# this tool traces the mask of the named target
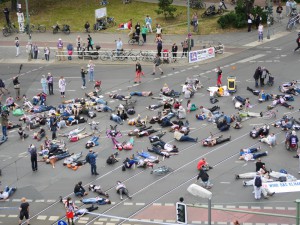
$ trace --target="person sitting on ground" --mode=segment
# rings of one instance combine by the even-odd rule
[[[267,143],[271,148],[277,144],[276,139],[276,137],[274,133],[269,134],[267,137],[265,137],[260,139],[259,141],[263,143]]]
[[[125,185],[125,183],[124,185],[121,181],[117,181],[116,190],[119,195],[120,195],[120,199],[123,200],[123,195],[126,195],[129,199],[133,199],[132,198],[129,194],[128,190]]]
[[[88,149],[92,147],[98,146],[99,144],[98,139],[99,141],[99,136],[93,136],[88,142],[87,140],[86,147]]]
[[[119,111],[118,109],[117,115],[124,121],[128,119],[129,118],[126,112],[124,111],[126,110]]]
[[[242,124],[239,122],[235,122],[235,123],[232,127],[235,129],[241,129],[242,128]]]
[[[24,129],[21,127],[19,127],[18,132],[19,135],[22,140],[24,141],[29,135],[25,133]]]
[[[0,201],[6,201],[11,195],[12,197],[12,195],[17,189],[16,187],[12,187],[6,186],[5,189],[0,191]]]
[[[128,159],[128,157],[123,161],[123,165],[122,170],[130,169],[131,168],[135,169],[136,162],[133,158],[133,156],[129,157]]]
[[[185,123],[181,122],[183,121],[178,121],[178,123],[174,123],[177,121],[173,121],[173,125],[171,127],[170,132],[175,132],[173,131],[177,130],[182,133],[186,135],[188,135],[190,131],[189,127],[189,123],[187,119]]]
[[[213,167],[208,164],[206,160],[206,158],[201,158],[203,159],[200,159],[197,165],[197,170],[201,171],[199,170],[201,169],[206,170],[206,171],[210,169],[213,169]]]
[[[185,142],[197,142],[198,140],[198,138],[192,138],[187,135],[182,134],[184,133],[179,132],[179,131],[177,128],[174,132],[174,139],[178,140],[176,141]]]
[[[214,137],[212,136],[214,135],[210,134],[212,135],[207,138],[203,140],[202,141],[202,145],[205,146],[211,147],[217,145],[231,140],[231,136],[230,136],[227,138],[222,139],[223,135],[218,136]]]
[[[82,185],[82,181],[80,181],[75,185],[74,190],[74,194],[78,197],[82,197],[88,195],[88,192],[86,192]]]
[[[40,129],[38,132],[34,133],[33,138],[39,140],[37,141],[42,141],[40,140],[46,136],[46,132],[45,129],[41,128]]]
[[[110,120],[112,120],[117,123],[121,125],[123,124],[123,119],[122,121],[121,117],[116,114],[112,113],[110,117]]]
[[[185,108],[182,107],[184,106],[180,106],[177,112],[177,115],[178,119],[185,119],[186,117],[186,112]]]
[[[108,199],[109,195],[108,193],[103,191],[100,185],[95,185],[91,184],[90,186],[89,184],[89,191],[91,191],[97,193],[98,195],[102,195],[107,197]]]
[[[259,98],[258,101],[260,102],[264,102],[269,100],[273,97],[269,94],[264,92],[264,90],[261,90],[259,94]]]
[[[113,154],[112,154],[107,158],[106,163],[110,165],[114,164],[120,160],[120,158],[117,158],[117,157],[119,153],[117,152]]]

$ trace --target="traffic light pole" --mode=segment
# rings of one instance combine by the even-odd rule
[[[211,198],[208,198],[208,225],[211,225]]]
[[[270,10],[272,9],[270,8],[274,6],[271,6],[271,4],[270,0],[267,1],[268,6],[268,10],[267,25],[267,39],[270,39],[270,26],[271,20],[270,22],[271,18],[270,17],[273,10],[274,9]]]

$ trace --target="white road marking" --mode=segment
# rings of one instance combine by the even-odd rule
[[[252,60],[260,58],[265,56],[265,54],[257,54],[257,55],[246,58],[237,62],[238,63],[243,63],[248,62]]]

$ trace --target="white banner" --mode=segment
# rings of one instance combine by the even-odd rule
[[[214,58],[215,56],[215,51],[214,47],[210,47],[210,48],[203,49],[189,52],[189,63],[192,63],[202,61],[210,58]]]
[[[102,7],[104,8],[96,9],[95,12],[95,18],[98,19],[102,18],[107,16],[107,11],[106,7]]]
[[[300,192],[300,180],[296,180],[298,181],[288,182],[271,182],[263,183],[263,186],[268,188],[271,192],[279,193],[296,192]]]

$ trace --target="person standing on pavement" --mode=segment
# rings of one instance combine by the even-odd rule
[[[260,77],[260,85],[262,88],[265,84],[264,85],[264,81],[267,77],[268,74],[269,76],[270,72],[264,67],[262,67]]]
[[[81,45],[82,41],[80,36],[78,35],[76,39],[77,47],[77,51],[79,52],[81,49]],[[78,54],[79,53],[77,53],[77,54]]]
[[[91,36],[90,35],[89,33],[88,35],[87,42],[88,40],[87,47],[88,51],[90,51],[90,48],[93,50],[94,41],[93,41]]]
[[[129,31],[128,35],[130,38],[134,32],[133,30],[132,23],[132,19],[130,19],[127,24],[127,26],[130,32]]]
[[[198,32],[198,17],[196,11],[193,15],[192,19],[193,29],[194,32]]]
[[[98,155],[98,154],[92,151],[92,149],[90,149],[88,154],[87,157],[88,160],[87,161],[91,166],[91,174],[94,175],[100,175],[97,172],[96,159]]]
[[[256,178],[255,176],[253,184],[254,188],[254,193],[256,201],[257,200],[261,199],[261,195],[262,191],[261,189],[262,185],[262,181],[261,177],[259,173],[257,173]]]
[[[29,204],[24,196],[21,200],[21,204],[19,208],[20,213],[19,216],[19,225],[21,225],[24,218],[26,219],[27,225],[30,225],[29,214]]]
[[[259,25],[262,23],[262,19],[260,15],[258,14],[256,14],[255,19],[256,30],[257,28],[258,30]]]
[[[118,57],[123,49],[123,44],[121,39],[120,37],[117,41],[116,39],[116,47],[117,55]]]
[[[56,135],[57,127],[57,119],[54,113],[53,112],[50,118],[50,129],[52,132],[52,140],[54,140],[58,137]]]
[[[258,42],[261,42],[259,41],[263,42],[263,26],[261,23],[258,27]]]
[[[294,49],[294,53],[295,52],[299,49],[300,49],[300,31],[298,34],[297,40],[296,38],[297,48]]]
[[[10,24],[9,13],[11,12],[9,10],[6,6],[3,11],[3,13],[4,13],[7,25],[8,27]]]
[[[7,111],[2,111],[1,116],[1,120],[2,132],[2,136],[3,134],[1,141],[4,141],[8,139],[7,133],[8,119],[9,112]]]
[[[20,47],[19,38],[17,37],[15,37],[15,41],[16,51],[16,57],[18,57],[20,53],[20,49],[19,45]]]
[[[253,19],[254,19],[252,14],[250,12],[247,17],[248,31],[249,32],[251,32]]]
[[[44,52],[45,60],[48,61],[49,61],[50,57],[50,48],[46,45],[45,44]]]
[[[220,67],[218,67],[216,68],[217,78],[217,84],[218,88],[220,86],[222,86],[222,71]]]
[[[160,57],[161,56],[161,52],[163,47],[162,44],[162,38],[159,36],[158,35],[156,39],[157,47],[157,53]]]
[[[72,221],[72,225],[75,225],[74,224],[74,219],[75,209],[77,208],[71,198],[72,197],[68,197],[65,203],[66,215],[68,221],[68,225],[71,225],[71,223]]]
[[[148,30],[148,29],[144,24],[141,31],[144,43],[146,43],[146,38]]]
[[[16,100],[20,100],[20,83],[18,79],[19,78],[18,75],[12,78],[14,79],[12,80],[16,94]]]
[[[49,95],[54,95],[53,90],[53,75],[50,73],[48,73],[47,80],[49,92]]]
[[[287,0],[286,3],[286,16],[288,17],[291,11],[291,7],[290,0]]]
[[[253,77],[255,80],[255,86],[256,88],[260,85],[258,85],[258,81],[261,75],[262,71],[260,65],[256,70],[253,76]]]
[[[30,155],[31,159],[32,171],[36,171],[38,170],[37,159],[37,151],[36,147],[32,144],[31,144],[28,149],[28,151]]]
[[[61,94],[61,98],[64,98],[65,96],[66,81],[65,80],[63,76],[61,76],[58,83],[59,89]]]
[[[139,36],[141,32],[141,27],[139,22],[138,21],[135,27],[135,32],[137,36]]]
[[[175,42],[172,46],[172,54],[173,62],[176,62],[177,60],[177,55],[178,47]]]
[[[152,19],[148,14],[145,19],[145,23],[147,28],[150,33],[152,33]]]
[[[64,46],[63,43],[62,39],[60,37],[58,40],[57,47],[59,57],[58,55],[58,57],[59,61],[64,60],[65,60],[64,56],[63,47]]]
[[[90,60],[87,66],[89,73],[89,82],[95,81],[94,78],[94,70],[95,66],[92,60]]]
[[[187,39],[183,42],[182,43],[183,50],[182,53],[183,51],[181,58],[183,57],[187,57],[188,47],[188,38],[185,38]]]
[[[36,43],[33,45],[33,49],[34,57],[32,58],[37,59],[39,50],[38,51],[38,47]]]
[[[157,54],[154,60],[153,72],[152,75],[155,75],[157,67],[160,71],[161,73],[161,75],[163,75],[163,71],[161,67],[162,61],[159,54]]]
[[[81,88],[84,89],[86,88],[86,77],[87,71],[83,69],[85,68],[81,67],[81,75],[82,81],[83,83]]]
[[[142,73],[142,68],[140,62],[137,62],[136,65],[136,74],[135,78],[134,83],[141,83],[141,75],[144,75],[143,71]]]
[[[28,61],[31,61],[33,57],[33,52],[32,43],[30,42],[28,42],[26,46],[26,52],[28,55]]]
[[[41,82],[40,80],[42,87],[42,89],[45,94],[48,94],[47,89],[47,80],[45,76],[46,75],[42,75]]]

